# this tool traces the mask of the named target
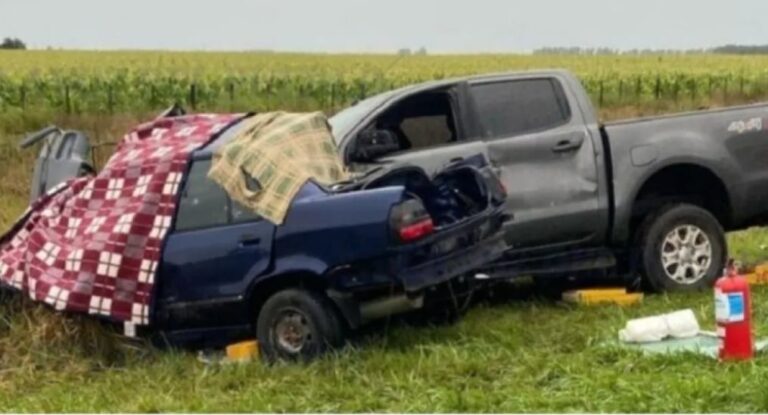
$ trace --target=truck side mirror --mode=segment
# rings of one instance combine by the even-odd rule
[[[359,133],[355,141],[355,145],[353,153],[353,161],[362,162],[368,162],[390,153],[400,150],[400,144],[398,138],[392,131],[380,129],[367,129]]]

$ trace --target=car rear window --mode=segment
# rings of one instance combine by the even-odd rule
[[[200,160],[193,163],[186,181],[179,205],[175,228],[178,231],[183,231],[256,221],[262,219],[259,215],[236,202],[231,200],[223,189],[215,182],[206,176],[212,164],[210,160]]]
[[[477,84],[471,86],[472,95],[475,102],[480,120],[488,138],[493,138],[509,137],[525,133],[549,129],[562,125],[570,119],[570,110],[560,85],[555,79],[528,79],[526,80],[505,81]]]
[[[228,198],[223,189],[207,177],[211,162],[208,160],[193,162],[179,204],[176,225],[176,230],[189,230],[223,225],[227,224],[229,215],[229,207]]]

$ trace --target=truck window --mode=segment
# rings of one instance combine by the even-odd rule
[[[441,145],[457,141],[458,137],[452,99],[448,92],[428,92],[409,97],[394,105],[378,117],[374,123],[374,128],[388,130],[396,135],[400,144],[399,151],[422,149]]]
[[[566,99],[559,82],[553,79],[529,79],[527,80],[506,81],[476,84],[471,86],[472,96],[476,106],[478,115],[487,137],[492,138],[508,137],[529,132],[544,130],[562,125],[570,119],[570,110]]]
[[[201,160],[193,162],[179,203],[175,229],[181,231],[224,225],[228,223],[229,211],[228,197],[223,189],[213,181],[206,177],[211,165],[211,160]]]

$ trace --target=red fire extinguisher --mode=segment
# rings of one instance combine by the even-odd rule
[[[729,260],[725,275],[716,281],[715,288],[715,308],[717,327],[717,334],[720,339],[719,354],[720,360],[744,360],[751,359],[754,354],[754,346],[751,325],[751,302],[749,285],[746,279],[738,274],[738,270],[733,260]]]

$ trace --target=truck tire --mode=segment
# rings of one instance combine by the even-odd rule
[[[427,290],[424,297],[424,304],[422,308],[414,312],[410,313],[408,321],[418,326],[441,326],[453,324],[457,322],[467,313],[471,306],[479,287],[473,275],[468,275],[461,278],[451,280],[446,283],[434,288],[434,290]]]
[[[258,315],[256,326],[256,332],[263,356],[268,360],[310,360],[334,348],[340,347],[344,342],[344,329],[338,313],[330,301],[324,295],[301,289],[285,289],[274,294],[266,300]]]
[[[534,294],[545,299],[561,299],[564,292],[577,288],[577,284],[575,280],[571,275],[561,274],[554,275],[543,275],[532,277],[533,283]]]
[[[721,274],[727,260],[727,247],[724,230],[716,218],[708,211],[697,206],[689,204],[675,204],[665,206],[648,215],[640,226],[634,248],[635,265],[649,289],[657,292],[692,291],[710,288]]]

